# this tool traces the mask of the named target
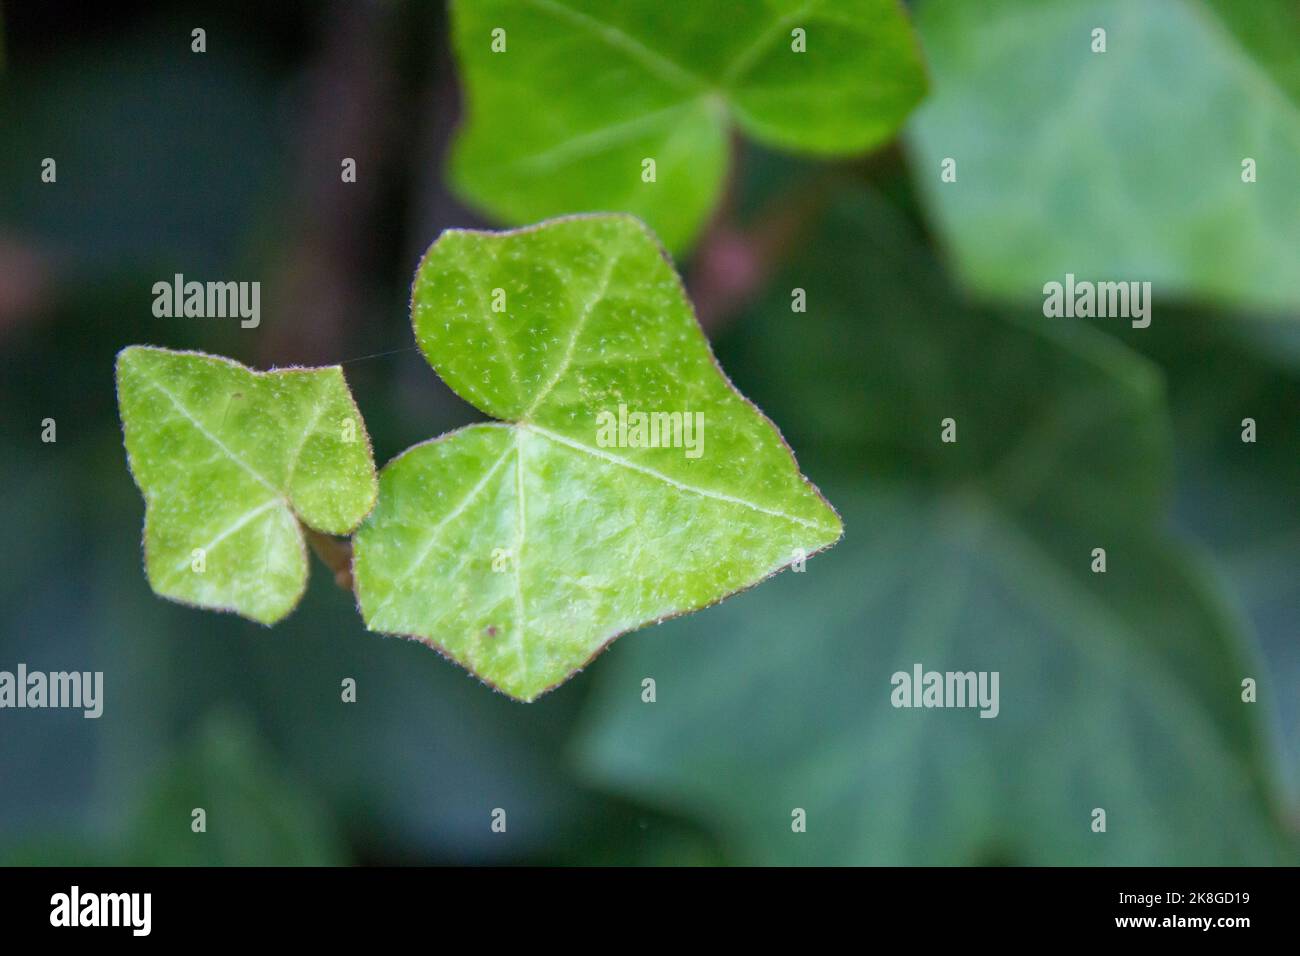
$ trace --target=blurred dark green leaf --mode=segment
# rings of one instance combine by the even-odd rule
[[[971,313],[950,293],[929,256],[883,202],[846,200],[832,224],[789,271],[743,341],[754,376],[805,383],[764,399],[797,448],[824,432],[832,457],[803,463],[834,500],[843,501],[846,536],[838,549],[753,592],[612,654],[609,677],[589,715],[579,760],[592,779],[703,819],[745,860],[768,863],[1242,863],[1286,860],[1291,852],[1275,823],[1275,776],[1259,710],[1240,701],[1240,679],[1258,670],[1221,591],[1196,550],[1162,530],[1170,472],[1168,430],[1160,376],[1152,366],[1088,327]],[[969,710],[893,709],[890,676],[917,663],[929,670],[1000,671],[1001,713],[990,721]],[[807,288],[808,315],[790,312],[791,286]],[[658,703],[641,703],[641,678],[656,678]],[[958,443],[940,443],[940,420],[957,421]],[[1108,572],[1090,573],[1093,547],[1107,549]],[[1094,807],[1107,809],[1108,833],[1089,831]],[[791,833],[791,811],[807,809],[808,833]]]
[[[242,717],[218,710],[204,722],[189,749],[160,775],[136,820],[128,828],[122,860],[131,865],[328,865],[348,862],[336,825],[316,796],[276,765],[276,758],[264,750],[256,730]],[[203,809],[205,832],[193,832],[193,810]]]
[[[1231,598],[1252,625],[1261,658],[1258,679],[1261,705],[1279,731],[1277,738],[1288,771],[1290,802],[1300,820],[1300,642],[1296,638],[1296,622],[1300,617],[1300,496],[1300,376],[1238,337],[1219,315],[1198,310],[1180,314],[1175,322],[1152,328],[1154,335],[1133,336],[1168,372],[1177,447],[1178,491],[1175,514],[1179,525],[1207,546],[1232,589]],[[1243,442],[1243,421],[1248,418],[1254,423],[1255,442]]]

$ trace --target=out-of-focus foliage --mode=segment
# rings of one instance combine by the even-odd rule
[[[160,266],[198,275],[225,266],[248,245],[252,226],[269,198],[268,187],[280,161],[273,126],[273,91],[253,65],[224,45],[177,65],[178,50],[188,53],[187,30],[172,35],[148,34],[133,42],[83,48],[67,47],[38,72],[9,67],[0,97],[0,184],[0,220],[5,232],[23,231],[38,239],[40,252],[53,256],[75,277],[95,282],[137,268]],[[56,161],[57,184],[40,183],[41,161],[48,157]]]
[[[897,0],[694,0],[687,4],[665,4],[657,0],[472,0],[453,4],[457,52],[465,85],[468,118],[453,155],[453,180],[469,200],[509,224],[520,224],[576,211],[627,211],[641,216],[674,252],[690,246],[721,195],[729,163],[728,135],[732,125],[769,146],[826,156],[858,154],[891,138],[925,91],[925,79],[913,30]],[[656,163],[653,183],[643,180],[644,159]]]
[[[1271,778],[1256,711],[1240,703],[1240,680],[1257,664],[1197,556],[1160,528],[1169,480],[1169,438],[1159,372],[1089,328],[1037,327],[966,311],[920,246],[885,205],[840,198],[834,221],[775,288],[797,281],[808,291],[809,314],[793,316],[781,290],[755,320],[745,349],[761,367],[810,384],[777,401],[795,434],[835,436],[843,456],[865,466],[827,483],[845,498],[846,542],[798,576],[709,612],[621,655],[591,714],[584,756],[594,780],[691,810],[713,823],[748,860],[769,863],[1242,863],[1280,860],[1279,831],[1270,819]],[[1001,711],[992,720],[972,711],[916,711],[890,707],[890,676],[919,662],[928,669],[1000,672]],[[645,675],[656,678],[661,704],[647,708],[635,693]],[[792,834],[789,815],[796,806],[808,812],[808,834]],[[1094,806],[1108,813],[1107,837],[1088,829]],[[956,420],[957,443],[939,440],[944,418]],[[1106,548],[1107,572],[1091,571],[1094,547]]]
[[[1287,802],[1295,807],[1300,778],[1300,651],[1295,622],[1300,619],[1300,589],[1296,585],[1300,559],[1300,497],[1296,493],[1300,456],[1300,378],[1290,364],[1275,365],[1216,314],[1198,310],[1178,314],[1178,322],[1152,328],[1156,334],[1139,338],[1144,351],[1168,371],[1170,404],[1177,435],[1178,494],[1177,521],[1205,545],[1228,590],[1225,596],[1251,624],[1263,656],[1256,677],[1272,725],[1288,779]],[[1242,431],[1252,423],[1258,435],[1254,444],[1241,441]]]
[[[218,710],[203,722],[191,744],[172,762],[164,766],[143,799],[135,820],[128,827],[119,851],[130,865],[328,865],[346,862],[347,856],[335,821],[325,814],[319,798],[277,767],[249,722],[235,715]]]
[[[1073,272],[1083,280],[1149,280],[1162,303],[1191,298],[1295,316],[1300,307],[1300,52],[1300,8],[1291,0],[1206,3],[1201,0],[1003,0],[977,4],[956,0],[924,0],[917,18],[934,78],[934,94],[917,114],[911,129],[915,178],[961,276],[980,293],[1016,299],[1040,298],[1043,284]],[[941,161],[956,159],[957,182],[941,182]],[[1105,29],[1106,52],[1093,53],[1093,29]],[[1242,182],[1245,159],[1253,160],[1256,182]]]
[[[337,865],[348,861],[337,827],[317,798],[275,766],[258,735],[246,719],[218,709],[206,718],[193,739],[138,788],[138,799],[131,802],[125,827],[120,834],[101,838],[77,838],[67,833],[43,833],[0,851],[2,865],[118,865],[147,866],[224,865]]]

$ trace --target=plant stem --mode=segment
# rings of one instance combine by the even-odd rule
[[[341,588],[348,591],[353,589],[351,566],[352,548],[350,540],[342,540],[322,533],[303,525],[304,534],[313,551],[333,574],[335,583]]]

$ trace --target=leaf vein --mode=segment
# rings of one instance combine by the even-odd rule
[[[597,306],[605,297],[615,267],[621,258],[619,254],[607,256],[605,269],[596,290],[584,306],[583,310],[575,324],[564,353],[554,373],[521,418],[527,419],[539,408],[555,386],[568,370],[572,361],[578,341],[591,315]]]
[[[235,453],[219,438],[204,426],[180,401],[172,392],[160,383],[149,379],[143,379],[146,383],[165,395],[176,409],[204,436],[219,448],[229,458],[269,490],[280,496],[281,491]]]
[[[411,565],[400,577],[391,584],[389,596],[380,604],[370,616],[370,621],[376,621],[379,615],[395,598],[401,585],[415,573],[437,544],[439,532],[451,522],[460,516],[477,497],[513,451],[513,446],[508,446],[494,463],[453,509],[434,525],[430,531],[425,545]]]
[[[245,512],[211,540],[199,549],[206,555],[214,549],[223,541],[241,529],[257,517],[276,505],[286,505],[284,499],[277,496],[264,502]],[[175,575],[190,566],[192,558],[187,556],[175,566],[169,580],[174,579]]]
[[[825,531],[833,529],[812,521],[733,496],[680,482],[670,476],[651,468],[585,445],[560,434],[532,424],[521,424],[516,427],[529,429],[554,442],[603,460],[657,479],[682,491],[708,498],[742,506],[761,513],[793,522],[807,527]]]
[[[597,19],[554,0],[526,0],[534,8],[582,28],[602,39],[607,45],[624,53],[661,79],[681,88],[704,88],[709,85],[702,77],[673,60],[656,51],[617,26]]]
[[[524,643],[526,624],[526,618],[522,584],[522,555],[526,534],[526,510],[524,476],[523,443],[523,430],[516,430],[515,436],[516,466],[515,472],[517,509],[517,520],[513,559],[514,583],[514,599],[516,620],[515,633],[515,642],[520,671],[520,682],[527,684],[527,658]]]

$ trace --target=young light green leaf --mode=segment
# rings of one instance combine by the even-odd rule
[[[728,135],[732,123],[763,144],[824,156],[860,153],[889,139],[925,92],[925,77],[914,35],[898,0],[767,0],[763,3],[710,0],[668,5],[656,0],[478,0],[453,3],[455,43],[467,98],[468,120],[454,147],[451,178],[466,198],[511,225],[575,211],[624,211],[642,216],[672,250],[687,248],[717,202],[728,165]]]
[[[1300,270],[1294,268],[1300,233],[1300,19],[1294,0],[1147,0],[1138,4],[1120,0],[999,0],[977,5],[955,0],[929,0],[917,20],[935,74],[934,95],[917,113],[911,131],[918,184],[966,282],[987,296],[1041,300],[1042,286],[1072,273],[1085,280],[1146,281],[1165,299],[1192,296],[1294,317],[1300,304]],[[955,182],[941,179],[941,163],[954,159]]]
[[[412,312],[416,338],[432,366],[464,399],[503,421],[471,426],[407,451],[382,469],[380,504],[356,534],[354,568],[359,605],[370,629],[424,639],[507,694],[528,701],[561,682],[623,632],[718,601],[840,538],[839,517],[802,475],[775,427],[734,389],[717,366],[679,280],[651,234],[632,216],[608,215],[565,219],[506,234],[449,230],[430,248],[415,277]]]
[[[367,433],[339,367],[256,372],[225,358],[132,345],[119,354],[117,364],[118,397],[130,469],[146,500],[144,543],[146,571],[152,588],[161,596],[207,608],[229,610],[268,625],[293,609],[306,586],[307,562],[300,522],[317,531],[338,535],[350,533],[373,506],[378,486]]]

